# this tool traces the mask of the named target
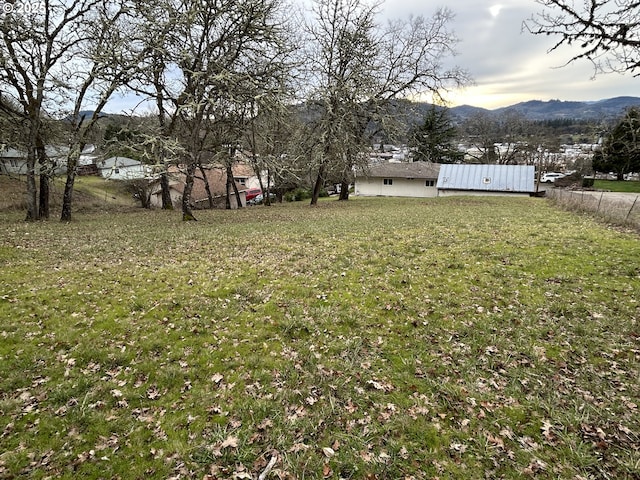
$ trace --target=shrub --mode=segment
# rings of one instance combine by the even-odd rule
[[[592,188],[594,185],[594,180],[596,180],[592,177],[583,177],[582,180],[582,187],[585,188]]]
[[[555,186],[560,187],[574,187],[581,184],[582,176],[579,172],[575,172],[571,174],[564,177],[558,178],[554,181]]]
[[[311,198],[312,194],[309,190],[299,187],[292,191],[286,193],[284,196],[285,201],[290,202],[306,200]]]

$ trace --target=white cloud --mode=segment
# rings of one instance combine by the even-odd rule
[[[530,0],[503,0],[493,5],[483,0],[459,0],[451,6],[456,16],[451,26],[460,40],[457,49],[459,53],[451,62],[469,71],[477,84],[448,97],[455,104],[468,104],[488,108],[495,108],[533,99],[594,100],[625,95],[638,96],[640,80],[618,74],[600,75],[593,80],[593,67],[587,60],[565,65],[575,52],[566,47],[548,54],[557,39],[532,35],[522,29],[523,22],[539,11],[541,6]],[[385,15],[396,18],[411,14],[430,16],[440,4],[432,1],[403,0],[401,5],[391,0],[387,0],[384,6]]]

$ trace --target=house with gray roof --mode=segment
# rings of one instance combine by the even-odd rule
[[[147,178],[151,178],[152,174],[151,167],[143,164],[140,161],[126,157],[116,156],[97,162],[97,168],[100,176],[104,178],[115,180],[129,180]]]
[[[0,144],[0,174],[14,175],[25,175],[28,169],[27,164],[27,150],[14,148]],[[53,146],[46,146],[45,151],[50,163],[45,166],[49,169],[49,173],[55,175],[61,175],[66,173],[66,167],[68,147],[52,145]],[[36,160],[36,172],[39,174],[41,167],[40,163]]]
[[[440,169],[437,184],[437,196],[464,195],[510,195],[531,196],[536,193],[535,178],[535,167],[522,165],[496,165],[474,164],[443,164]]]
[[[437,191],[436,186],[440,164],[424,162],[385,163],[372,165],[359,169],[355,176],[355,195],[364,196],[426,197],[437,197]]]

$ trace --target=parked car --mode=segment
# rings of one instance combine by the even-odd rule
[[[261,189],[248,189],[246,192],[246,201],[248,202],[253,199],[259,195],[263,194],[262,193]]]
[[[543,174],[541,178],[541,183],[555,183],[555,179],[562,178],[566,176],[566,174],[554,172],[549,172],[544,174]]]
[[[264,199],[264,196],[261,192],[260,194],[248,201],[247,202],[248,205],[259,205],[263,203]],[[276,199],[276,195],[274,193],[270,193],[270,198],[272,202]]]

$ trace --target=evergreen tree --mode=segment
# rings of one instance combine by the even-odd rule
[[[594,156],[593,161],[593,167],[595,171],[602,172],[614,172],[619,180],[623,180],[625,174],[640,171],[640,109],[632,107],[628,110],[623,117],[614,127],[604,140],[602,147]]]
[[[409,145],[414,151],[414,161],[423,161],[437,163],[454,163],[462,160],[465,154],[457,148],[454,142],[457,137],[457,132],[449,117],[448,110],[432,105],[430,109],[425,115],[422,123],[413,129],[410,134]]]

